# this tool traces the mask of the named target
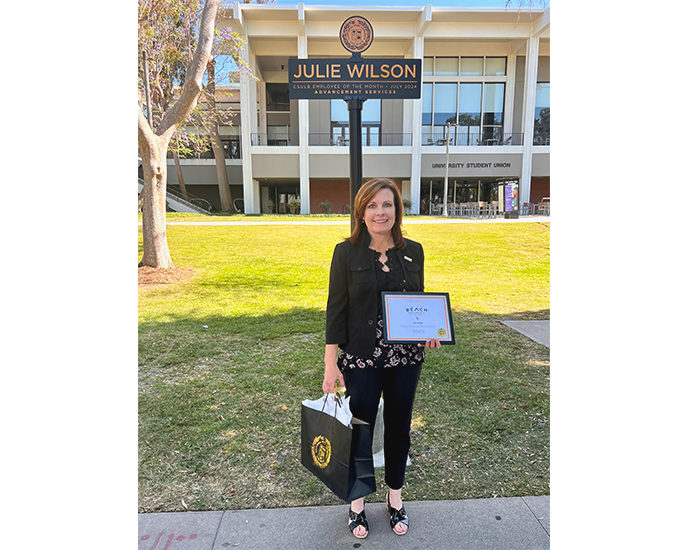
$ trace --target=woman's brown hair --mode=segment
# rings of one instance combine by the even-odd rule
[[[364,242],[366,236],[368,231],[363,221],[365,210],[368,204],[381,189],[388,189],[394,194],[395,216],[395,222],[391,230],[393,239],[396,247],[401,249],[405,248],[406,244],[401,231],[401,226],[403,215],[403,205],[401,192],[394,181],[386,178],[375,178],[364,183],[359,190],[355,199],[353,212],[355,223],[351,236],[346,240],[357,246]]]

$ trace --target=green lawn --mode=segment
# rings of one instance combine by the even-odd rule
[[[194,269],[195,275],[188,283],[140,288],[139,349],[139,508],[141,512],[226,509],[333,504],[340,502],[300,464],[300,401],[321,396],[328,272],[333,248],[347,232],[347,226],[168,226],[168,239],[175,265]],[[549,494],[549,350],[498,323],[502,319],[549,319],[549,223],[477,224],[407,225],[407,236],[422,243],[426,254],[426,290],[450,292],[458,345],[430,351],[421,376],[413,420],[411,460],[404,492],[405,499],[450,499]],[[368,500],[384,500],[382,471],[378,472],[379,491]]]

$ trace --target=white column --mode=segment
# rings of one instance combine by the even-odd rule
[[[251,96],[251,89],[250,80],[248,76],[242,72],[240,76],[240,112],[241,128],[242,162],[242,170],[244,205],[244,209],[246,213],[259,213],[261,210],[255,208],[255,204],[259,197],[254,191],[255,187],[254,180],[252,176],[251,111],[255,111],[255,95]],[[248,44],[247,36],[240,37],[247,43],[246,49],[241,53],[244,60],[249,61]]]
[[[298,99],[299,111],[299,166],[301,214],[310,214],[310,185],[309,162],[309,143],[308,139],[309,129],[309,100],[305,99]],[[307,38],[305,32],[305,25],[303,25],[299,32],[298,41],[298,55],[299,59],[308,59]],[[299,13],[303,12],[301,3],[299,6]]]
[[[523,124],[524,140],[521,179],[521,183],[519,191],[519,204],[526,202],[530,202],[530,197],[532,170],[532,163],[534,127],[535,97],[536,93],[539,47],[539,36],[533,36],[531,30],[531,36],[528,41],[526,60],[526,71],[524,87]]]
[[[258,133],[258,104],[257,83],[254,79],[249,79],[249,101],[250,99],[249,107],[250,127],[251,133]],[[257,65],[256,57],[249,45],[249,55],[248,59],[251,70],[258,78],[261,78]]]
[[[421,147],[422,143],[421,139],[422,133],[422,99],[414,99],[413,101],[412,142],[412,159],[410,189],[410,199],[412,203],[411,214],[420,214],[421,186]],[[424,54],[424,38],[422,34],[414,37],[414,58],[418,59],[422,59]]]
[[[513,122],[515,94],[516,70],[516,55],[512,52],[511,49],[507,58],[507,63],[506,72],[507,76],[505,98],[504,127],[504,133],[508,135],[514,133]]]
[[[267,134],[267,107],[266,88],[266,84],[261,75],[259,75],[260,80],[259,84],[260,88],[259,101],[259,110],[260,116],[258,124],[259,126],[258,130],[262,134]]]

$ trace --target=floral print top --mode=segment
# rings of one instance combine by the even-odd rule
[[[344,370],[356,368],[389,368],[406,365],[422,363],[425,357],[425,350],[414,344],[388,344],[384,342],[383,333],[382,300],[380,295],[378,302],[376,337],[376,343],[373,354],[373,359],[363,359],[340,350],[337,363],[340,370]],[[401,291],[406,290],[406,282],[404,278],[403,270],[395,248],[386,251],[387,261],[385,265],[380,261],[381,253],[374,251],[375,259],[375,274],[378,294],[384,291]]]

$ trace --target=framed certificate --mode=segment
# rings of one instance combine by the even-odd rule
[[[450,302],[448,293],[434,292],[382,292],[382,301],[384,339],[385,343],[419,343],[435,337],[444,345],[455,345],[455,340]]]

